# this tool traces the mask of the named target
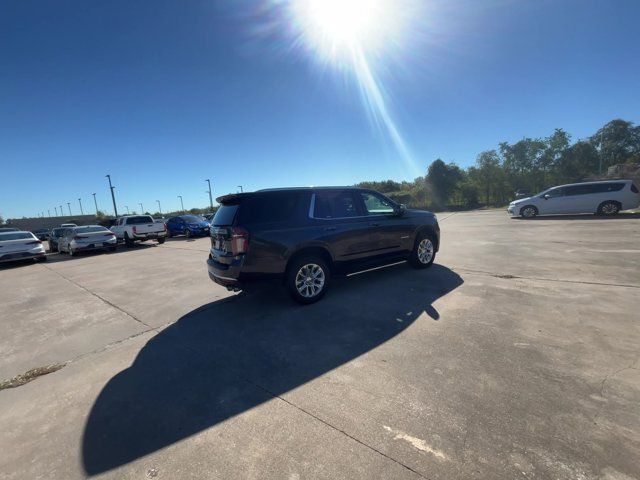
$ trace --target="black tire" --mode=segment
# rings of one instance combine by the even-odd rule
[[[619,203],[615,201],[606,201],[601,203],[598,207],[597,212],[598,215],[614,215],[618,214],[621,209],[621,207]]]
[[[526,205],[520,209],[520,216],[523,218],[532,218],[537,216],[539,212],[537,208],[538,207],[536,207],[532,205]]]
[[[329,266],[325,260],[319,255],[306,255],[294,259],[288,267],[285,284],[292,298],[297,302],[301,304],[310,304],[319,301],[326,293],[331,278],[331,274]],[[301,277],[305,272],[304,268],[310,274],[306,280]],[[317,291],[313,291],[318,287],[318,280],[322,281],[322,284]],[[316,267],[322,272],[320,273],[315,269]],[[301,279],[305,284],[299,283]],[[308,292],[305,294],[300,292]]]
[[[45,256],[40,257],[36,260],[39,262],[46,262],[48,258],[47,258],[46,254]]]
[[[134,242],[129,236],[127,232],[125,232],[124,239],[125,245],[127,248],[131,248],[134,246]]]
[[[414,268],[419,269],[429,268],[433,263],[436,256],[435,245],[435,241],[433,237],[430,233],[421,233],[417,235],[413,250],[408,259],[409,264]]]
[[[186,238],[189,239],[192,237],[192,234],[190,230],[188,229],[186,229],[185,234]]]
[[[166,240],[163,236],[162,238],[158,238],[157,242],[159,243],[157,244],[161,244],[165,243],[165,239]]]

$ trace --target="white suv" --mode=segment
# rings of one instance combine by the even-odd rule
[[[613,180],[609,181],[592,182],[571,184],[553,187],[534,196],[511,202],[508,208],[508,212],[513,218],[518,216],[529,218],[539,215],[573,214],[592,213],[603,215],[617,214],[619,211],[637,208],[640,204],[640,192],[632,180]]]

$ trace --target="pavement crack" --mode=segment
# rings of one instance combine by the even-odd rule
[[[78,283],[72,280],[59,272],[43,264],[39,264],[44,268],[54,273],[73,285],[81,289],[115,309],[129,317],[135,321],[145,326],[150,329],[152,329],[151,325],[146,323],[117,305],[85,287]]]
[[[576,280],[558,279],[524,276],[520,276],[508,274],[502,274],[480,270],[470,269],[462,267],[464,268],[455,268],[459,271],[471,274],[491,276],[491,277],[503,279],[516,279],[540,281],[561,283],[605,286],[640,289],[640,285],[624,284],[605,282],[584,281]]]

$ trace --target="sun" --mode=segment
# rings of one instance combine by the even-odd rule
[[[395,20],[398,16],[393,0],[292,0],[290,4],[293,18],[304,38],[305,43],[329,59],[335,59],[344,54],[351,55],[354,49],[369,52],[374,52],[380,49],[385,43],[391,41],[389,37],[395,28]]]

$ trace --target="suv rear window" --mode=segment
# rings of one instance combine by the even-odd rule
[[[237,211],[240,205],[237,204],[222,204],[218,209],[215,214],[213,218],[212,224],[215,226],[225,226],[232,225]]]
[[[135,216],[133,217],[128,217],[126,221],[127,226],[128,225],[136,225],[141,224],[154,223],[154,219],[150,216]]]
[[[293,217],[301,195],[295,192],[279,192],[277,193],[260,194],[252,195],[243,199],[240,213],[239,223],[243,225],[284,221]]]

